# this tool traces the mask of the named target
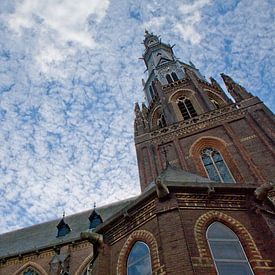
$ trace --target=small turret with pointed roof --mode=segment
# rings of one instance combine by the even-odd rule
[[[229,76],[222,73],[221,76],[226,86],[228,91],[235,100],[237,102],[239,102],[245,99],[248,99],[252,97],[251,93],[247,92],[246,89],[237,83]]]

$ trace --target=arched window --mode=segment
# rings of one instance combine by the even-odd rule
[[[166,78],[169,84],[173,82],[173,81],[171,77],[169,73],[168,75],[167,73]]]
[[[239,275],[252,275],[254,274],[250,266],[242,246],[237,236],[233,231],[223,224],[219,222],[213,222],[208,228],[206,234],[207,239],[211,254],[215,263],[216,268],[219,275],[232,275],[230,274]]]
[[[158,95],[157,94],[156,86],[154,81],[152,81],[152,86],[154,95]]]
[[[27,268],[24,272],[23,270],[23,275],[40,275],[36,270],[31,267]]]
[[[202,150],[201,155],[202,160],[205,168],[210,179],[214,181],[231,183],[235,182],[227,166],[220,153],[216,150],[212,148],[206,148]]]
[[[151,258],[149,248],[144,242],[138,241],[133,245],[133,246],[129,254],[127,262],[127,275],[152,275]]]
[[[171,72],[173,73],[171,74],[174,81],[178,81],[179,80],[176,73],[175,72]]]
[[[210,100],[216,108],[220,108],[219,104],[216,100],[212,99],[210,99]]]
[[[164,115],[162,113],[157,121],[157,125],[161,128],[162,128],[167,126]]]
[[[178,106],[184,119],[188,119],[192,117],[197,116],[197,114],[190,100],[184,97],[179,97],[177,101]]]

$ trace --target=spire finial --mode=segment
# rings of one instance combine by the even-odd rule
[[[96,202],[94,202],[94,211],[96,207]]]
[[[63,209],[63,219],[65,216],[65,211]]]

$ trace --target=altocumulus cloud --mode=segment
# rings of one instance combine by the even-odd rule
[[[63,209],[69,214],[92,207],[94,200],[100,205],[138,194],[139,190],[135,151],[133,141],[133,107],[135,101],[143,102],[141,80],[145,67],[138,59],[144,50],[141,42],[145,27],[162,36],[163,41],[178,44],[175,48],[176,55],[186,62],[191,60],[207,75],[217,77],[221,71],[231,75],[255,95],[258,95],[274,109],[274,96],[271,89],[274,84],[274,56],[272,52],[274,41],[274,28],[271,1],[255,0],[232,1],[212,0],[185,1],[110,1],[84,0],[80,1],[60,0],[39,1],[29,0],[15,1],[1,0],[0,5],[0,105],[0,208],[1,214],[0,231],[3,232],[61,216]]]

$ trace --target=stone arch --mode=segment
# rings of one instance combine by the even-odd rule
[[[26,263],[13,274],[16,275],[21,275],[21,271],[22,272],[29,267],[33,268],[42,275],[47,275],[47,272],[38,264],[34,262],[29,261],[29,262]]]
[[[207,95],[210,100],[213,99],[218,103],[220,107],[222,107],[226,105],[227,105],[227,103],[222,96],[215,92],[210,90],[205,90],[205,91]]]
[[[172,107],[175,115],[176,115],[177,121],[179,121],[183,120],[183,117],[177,103],[177,101],[180,97],[184,97],[187,99],[189,99],[195,110],[198,115],[204,112],[200,105],[196,97],[196,95],[194,91],[190,89],[180,89],[171,94],[168,100],[168,103],[171,104]]]
[[[198,138],[191,146],[189,150],[189,155],[193,158],[197,171],[203,176],[208,177],[208,176],[205,170],[204,165],[201,158],[201,152],[204,148],[209,147],[213,148],[219,151],[221,154],[236,182],[243,182],[243,178],[240,173],[234,160],[229,152],[228,153],[227,146],[228,146],[226,142],[222,139],[217,137],[211,136],[205,136]]]
[[[265,261],[268,265],[269,260],[264,260],[255,243],[251,235],[248,231],[243,224],[234,218],[222,212],[217,211],[213,210],[206,213],[200,216],[195,223],[194,232],[196,242],[199,253],[201,259],[211,258],[212,259],[210,251],[208,245],[206,237],[206,231],[209,225],[214,222],[218,221],[222,223],[231,229],[238,237],[243,247],[249,262],[255,274],[257,274],[257,270],[262,268]]]
[[[150,121],[150,125],[152,128],[156,128],[158,127],[157,122],[157,121],[162,113],[162,110],[160,105],[159,105],[153,110]]]
[[[162,274],[166,274],[165,273],[160,265],[160,261],[159,257],[158,248],[157,242],[154,236],[151,232],[144,230],[136,230],[130,235],[124,244],[121,250],[118,258],[117,267],[117,275],[126,275],[126,265],[128,256],[130,251],[132,247],[136,241],[142,241],[147,244],[150,250],[152,268],[153,274],[158,274],[162,271],[161,275]]]
[[[92,260],[93,258],[93,253],[91,254],[84,259],[84,260],[78,268],[75,273],[75,275],[81,275],[84,270],[87,266]]]

